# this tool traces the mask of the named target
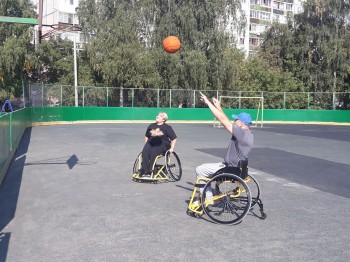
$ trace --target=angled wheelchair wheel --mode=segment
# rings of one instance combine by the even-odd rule
[[[134,163],[133,170],[133,174],[137,173],[141,168],[142,160],[142,153],[140,153],[136,159]]]
[[[167,151],[165,157],[165,164],[168,176],[173,180],[175,181],[179,181],[181,178],[182,174],[182,170],[181,163],[178,156],[175,152],[171,152]]]
[[[251,203],[251,195],[250,190],[244,180],[237,176],[229,173],[222,173],[215,176],[205,185],[201,198],[201,202],[204,210],[208,217],[217,223],[224,224],[238,224],[246,216],[250,209]]]
[[[251,204],[251,208],[252,208],[256,205],[260,198],[261,193],[260,188],[260,187],[257,181],[253,176],[249,175],[248,176],[245,180],[245,181],[249,188],[251,193],[252,202]]]

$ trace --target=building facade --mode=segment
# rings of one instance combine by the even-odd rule
[[[237,47],[243,51],[244,51],[246,57],[254,55],[262,42],[263,41],[264,33],[274,20],[280,23],[286,23],[289,16],[293,16],[298,13],[302,12],[303,8],[303,3],[307,0],[241,0],[242,9],[241,11],[245,16],[247,20],[246,28],[243,33],[237,35]]]
[[[76,14],[79,4],[79,0],[32,0],[32,2],[36,8],[37,13],[39,14],[39,1],[43,2],[42,3],[42,39],[52,37],[57,38],[68,39],[72,41],[76,40],[77,43],[83,43],[83,39],[82,35],[78,30],[79,26],[78,17]],[[35,31],[38,32],[38,26],[36,26]]]

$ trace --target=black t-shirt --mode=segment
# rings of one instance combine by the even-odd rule
[[[151,144],[153,146],[158,146],[163,145],[170,144],[170,140],[171,141],[177,138],[177,137],[171,126],[166,124],[158,125],[155,123],[153,123],[149,125],[146,131],[145,136],[148,137],[148,141],[147,142]],[[162,135],[153,137],[152,138],[150,130],[158,130],[162,132]]]

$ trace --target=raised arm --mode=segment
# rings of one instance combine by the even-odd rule
[[[226,129],[229,133],[232,133],[232,124],[231,122],[223,111],[221,107],[221,103],[217,99],[213,98],[213,103],[211,103],[207,97],[202,93],[200,92],[201,98],[200,96],[201,101],[205,103],[209,108],[214,116]]]

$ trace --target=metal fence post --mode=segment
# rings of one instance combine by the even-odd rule
[[[83,105],[82,105],[84,108],[85,104],[85,88],[83,85]]]
[[[106,100],[107,108],[109,106],[108,102],[109,98],[108,94],[109,94],[108,90],[109,92],[109,88],[107,86],[106,88]]]
[[[159,108],[159,103],[160,95],[160,91],[158,87],[157,92],[157,108]]]
[[[196,100],[196,92],[194,89],[193,93],[194,91],[194,95],[193,108],[197,107],[196,106],[196,102],[195,104]]]
[[[286,109],[286,92],[284,92],[283,95],[283,109]]]
[[[41,89],[42,93],[42,107],[43,105],[44,101],[43,103],[44,99],[44,86],[42,82],[42,91]]]
[[[308,111],[310,108],[310,92],[308,92]]]
[[[25,92],[24,81],[22,78],[22,92],[23,104],[23,108],[27,107],[25,105]]]
[[[241,109],[241,91],[239,91],[239,109]]]
[[[61,103],[60,103],[62,107],[63,105],[63,89],[61,84],[60,87],[60,99]]]
[[[172,96],[172,92],[171,91],[173,90],[170,89],[169,97],[169,101],[170,109],[172,107],[171,104]]]
[[[132,88],[132,107],[134,107],[134,88]]]

